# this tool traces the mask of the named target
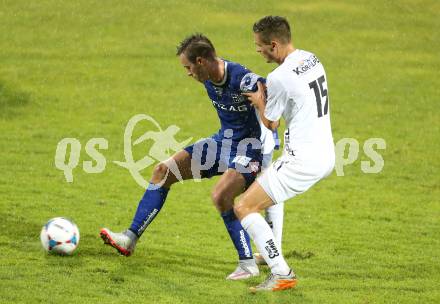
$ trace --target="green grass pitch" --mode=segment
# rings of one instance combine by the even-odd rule
[[[179,1],[175,0],[127,1],[26,1],[0,0],[0,303],[436,303],[440,303],[440,153],[439,75],[440,63],[438,1],[230,1]],[[255,72],[265,75],[273,69],[255,51],[251,29],[254,21],[269,13],[287,16],[292,25],[294,46],[316,53],[327,70],[334,139],[355,138],[360,144],[359,160],[344,168],[345,177],[333,175],[310,190],[286,204],[283,248],[289,264],[295,268],[301,282],[295,290],[277,293],[252,295],[246,289],[262,280],[269,270],[262,268],[262,276],[245,282],[229,282],[223,278],[235,268],[236,256],[222,222],[210,200],[210,192],[217,179],[179,184],[174,187],[163,210],[141,239],[134,255],[126,259],[103,245],[97,233],[103,225],[119,231],[127,227],[143,192],[127,171],[112,162],[124,159],[123,133],[126,123],[135,114],[144,113],[153,116],[164,128],[174,124],[181,127],[176,139],[200,138],[215,132],[218,127],[216,115],[201,85],[188,78],[175,55],[175,46],[185,35],[198,31],[210,37],[221,56],[244,64]],[[48,256],[40,246],[39,233],[44,222],[55,216],[69,216],[77,222],[81,233],[80,245],[73,257]],[[82,144],[80,163],[73,171],[74,183],[67,183],[62,172],[53,165],[57,143],[65,137],[76,137]],[[108,149],[101,151],[108,162],[105,171],[98,174],[86,174],[81,163],[90,159],[84,149],[88,139],[101,136],[109,141]],[[361,149],[367,138],[385,138],[387,149],[379,151],[386,163],[379,174],[363,174],[360,162],[370,160]],[[134,154],[138,158],[146,153],[138,149]],[[142,173],[149,177],[150,167]]]

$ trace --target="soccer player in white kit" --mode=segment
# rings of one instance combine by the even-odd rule
[[[334,168],[335,158],[334,146],[330,123],[329,102],[326,74],[320,60],[313,54],[303,50],[295,49],[291,41],[290,26],[285,18],[277,16],[266,16],[254,24],[253,30],[257,50],[268,62],[276,62],[279,66],[267,76],[267,99],[265,94],[263,84],[259,83],[257,92],[245,94],[258,111],[265,126],[273,130],[279,126],[279,120],[283,117],[286,124],[283,153],[246,191],[235,206],[234,210],[242,225],[254,241],[260,253],[271,269],[271,275],[262,283],[250,289],[254,292],[283,290],[296,287],[297,279],[293,271],[287,264],[279,249],[279,245],[271,229],[259,212],[273,205],[287,200],[306,191],[316,183],[330,174]]]

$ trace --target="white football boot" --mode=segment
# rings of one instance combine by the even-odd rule
[[[121,254],[128,257],[134,252],[135,246],[137,241],[137,237],[134,233],[129,230],[125,231],[121,233],[115,233],[106,228],[102,228],[100,232],[100,237],[103,239],[104,243],[113,247]]]
[[[254,259],[250,259],[246,260],[240,260],[238,265],[236,269],[230,274],[225,278],[228,280],[242,280],[250,278],[259,275],[259,270],[257,264],[256,264]]]

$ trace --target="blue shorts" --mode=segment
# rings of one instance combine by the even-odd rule
[[[245,139],[240,142],[233,141],[229,139],[219,139],[215,134],[214,136],[200,140],[194,144],[183,149],[191,155],[191,165],[194,178],[210,178],[213,176],[222,175],[227,169],[231,168],[242,174],[246,181],[246,188],[250,186],[260,171],[263,157],[261,153],[261,144],[258,139],[253,138]]]

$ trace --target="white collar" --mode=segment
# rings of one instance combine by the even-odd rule
[[[213,81],[210,81],[216,86],[223,86],[225,83],[227,79],[227,63],[228,65],[227,61],[223,60],[222,60],[224,63],[224,76],[221,82],[219,83],[217,83]]]

